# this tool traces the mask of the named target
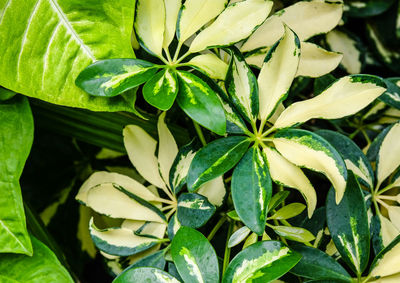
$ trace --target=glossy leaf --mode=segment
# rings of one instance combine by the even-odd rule
[[[99,61],[85,68],[79,75],[75,81],[76,85],[92,95],[98,96],[111,97],[118,95],[126,91],[142,84],[151,78],[156,73],[157,69],[154,64],[140,59],[109,59],[105,60]]]
[[[400,236],[397,236],[389,245],[376,256],[372,264],[370,270],[370,275],[374,277],[383,277],[395,274],[400,272],[400,262],[399,258],[400,254]]]
[[[216,140],[210,143],[199,151],[197,152],[190,166],[187,178],[188,191],[193,192],[202,184],[223,174],[235,166],[236,164],[242,157],[246,151],[250,143],[245,136],[233,136]]]
[[[193,228],[198,228],[204,225],[212,216],[215,212],[216,208],[207,199],[207,198],[201,195],[193,193],[186,193],[180,195],[178,199],[177,208],[177,216],[178,220],[183,226],[187,226]]]
[[[199,232],[191,228],[182,226],[175,236],[171,244],[171,254],[174,262],[182,278],[186,282],[190,282],[219,283],[219,270],[217,257],[213,248],[206,238]]]
[[[315,237],[312,233],[305,229],[300,227],[280,226],[271,226],[275,233],[289,240],[300,242],[302,243],[309,242],[315,239]]]
[[[165,111],[169,109],[173,104],[177,95],[178,91],[178,83],[176,73],[172,69],[166,68],[153,76],[143,87],[143,96],[146,101],[153,106],[161,110]]]
[[[208,54],[201,54],[196,56],[192,58],[188,62],[190,65],[198,68],[202,71],[206,73],[210,78],[221,80],[225,80],[228,68],[228,65],[217,56],[215,54],[211,53],[206,53]]]
[[[184,71],[178,71],[179,87],[179,91],[177,101],[179,105],[186,114],[195,121],[206,128],[220,135],[224,134],[226,130],[226,120],[224,110],[216,93],[201,79],[191,73]]]
[[[336,247],[343,259],[357,274],[361,274],[367,266],[369,258],[370,242],[370,238],[368,220],[364,199],[361,189],[353,173],[350,170],[345,193],[342,200],[339,204],[335,203],[334,193],[333,188],[329,191],[327,199],[326,211],[327,215],[327,224],[331,235]]]
[[[316,97],[303,101],[295,103],[286,108],[275,123],[275,127],[282,128],[305,122],[313,118],[336,119],[351,115],[361,110],[382,94],[386,90],[383,81],[378,77],[366,75],[353,75],[344,77],[338,80]]]
[[[397,109],[400,109],[400,87],[396,84],[400,81],[399,78],[390,78],[385,80],[386,85],[387,87],[387,91],[382,95],[378,98],[386,104],[391,106]]]
[[[243,226],[234,232],[230,237],[228,243],[228,247],[230,248],[235,246],[242,242],[250,233],[251,231],[247,226]]]
[[[170,219],[169,221],[167,230],[169,239],[172,240],[180,228],[181,227],[181,223],[179,221],[177,217],[177,213],[175,213]]]
[[[387,10],[392,5],[394,1],[392,0],[368,0],[363,2],[359,2],[356,0],[351,0],[346,3],[346,13],[351,17],[361,18],[375,16],[380,14]]]
[[[287,191],[279,191],[275,193],[274,193],[271,198],[269,205],[269,211],[271,211],[278,207],[289,195],[290,193]]]
[[[84,68],[98,60],[113,58],[135,58],[130,42],[135,8],[131,0],[102,1],[100,6],[98,1],[91,0],[86,2],[83,10],[81,1],[67,1],[47,0],[43,1],[29,0],[26,1],[2,1],[0,5],[1,16],[0,29],[1,46],[0,51],[2,58],[0,66],[1,77],[0,84],[8,89],[55,104],[84,108],[97,111],[133,111],[133,100],[135,93],[127,94],[117,98],[109,99],[99,97],[95,98],[75,86],[75,79]]]
[[[287,205],[286,205],[278,210],[272,215],[268,218],[273,219],[279,220],[282,219],[288,219],[294,217],[298,215],[305,209],[305,205],[304,205],[300,203],[291,203]]]
[[[231,191],[235,209],[240,218],[246,226],[259,235],[263,234],[267,217],[268,205],[272,192],[272,184],[269,172],[266,158],[262,151],[257,147],[251,147],[243,157],[234,170],[232,177],[232,184]]]
[[[130,269],[126,271],[121,274],[115,279],[114,279],[113,283],[120,283],[139,282],[143,282],[166,283],[180,283],[176,278],[164,271],[157,268],[151,267],[140,267],[138,268]]]
[[[141,259],[134,263],[124,270],[124,272],[125,272],[131,269],[141,267],[152,267],[157,268],[162,270],[165,268],[166,262],[164,255],[165,251],[166,250],[161,250],[151,254],[151,255],[141,258]]]
[[[236,255],[230,263],[222,279],[222,283],[236,283],[256,281],[257,282],[270,282],[280,277],[291,269],[300,260],[301,255],[291,250],[280,242],[276,241],[262,241],[249,246],[245,249]]]
[[[321,172],[326,175],[333,185],[336,191],[336,202],[339,203],[343,196],[346,187],[347,173],[345,164],[340,154],[325,140],[316,134],[304,130],[290,129],[282,130],[275,134],[273,141],[278,151],[288,160],[295,165],[303,167],[316,171]]]
[[[0,102],[0,167],[0,253],[20,253],[28,255],[32,255],[32,245],[27,230],[25,220],[25,216],[19,180],[30,151],[33,140],[33,120],[31,110],[27,98],[20,96],[15,96],[5,102]]]
[[[197,192],[197,193],[206,197],[210,203],[216,206],[221,206],[223,203],[226,194],[226,190],[223,178],[223,176],[220,176],[216,178],[207,182],[200,186]]]

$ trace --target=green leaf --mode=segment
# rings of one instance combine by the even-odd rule
[[[230,99],[236,108],[241,114],[245,118],[253,123],[257,120],[259,108],[258,88],[257,79],[245,61],[245,60],[237,48],[233,47],[231,49],[231,59],[225,81],[225,87],[230,96]]]
[[[162,270],[165,268],[166,262],[164,255],[165,254],[165,250],[160,250],[150,255],[143,258],[142,258],[124,270],[124,274],[128,270],[140,267],[152,267],[157,268]]]
[[[18,95],[4,102],[0,102],[0,178],[0,253],[19,253],[32,255],[32,245],[26,227],[23,203],[19,181],[21,175],[33,141],[33,120],[31,111],[27,98]]]
[[[342,198],[346,186],[347,174],[345,163],[339,153],[325,140],[316,134],[304,130],[292,129],[286,129],[276,133],[273,141],[277,149],[287,160],[296,165],[301,167],[305,167],[311,170],[321,172],[326,175],[333,185],[336,191],[336,202],[338,203]]]
[[[271,226],[272,229],[279,235],[289,240],[300,242],[302,243],[309,242],[315,239],[315,237],[312,233],[305,229],[300,227],[280,226]]]
[[[228,247],[230,248],[235,246],[242,242],[250,233],[251,231],[247,226],[243,226],[234,232],[230,237],[228,243]]]
[[[343,158],[345,163],[348,170],[352,170],[355,175],[357,176],[359,181],[360,181],[369,188],[373,190],[374,182],[374,173],[371,166],[369,161],[361,150],[352,140],[345,136],[339,133],[333,131],[327,130],[320,130],[315,133],[321,136],[326,140],[340,153]]]
[[[259,235],[262,235],[264,231],[267,217],[268,205],[272,192],[272,182],[270,177],[265,154],[257,147],[252,147],[243,157],[234,170],[232,177],[232,196],[235,209],[240,218],[246,226]]]
[[[228,217],[236,221],[241,221],[241,220],[236,211],[235,210],[231,210],[233,211],[230,211],[227,213]]]
[[[113,283],[120,283],[141,282],[164,283],[180,283],[176,278],[164,271],[160,269],[152,267],[140,267],[138,268],[130,269],[120,274],[117,278],[113,280]]]
[[[388,78],[390,79],[385,79],[385,82],[387,87],[387,91],[379,97],[379,99],[388,105],[400,110],[400,87],[396,84],[400,81],[399,78]]]
[[[190,166],[187,178],[188,191],[192,192],[194,191],[206,182],[215,178],[223,174],[235,166],[236,164],[242,157],[247,150],[250,142],[245,136],[233,136],[232,137],[222,138],[214,141],[210,143],[197,152]]]
[[[229,265],[222,279],[222,283],[262,282],[270,282],[280,277],[290,270],[300,259],[301,255],[291,250],[280,242],[276,241],[262,241],[251,245],[236,255]]]
[[[216,207],[209,202],[206,197],[198,194],[192,193],[186,193],[180,195],[178,199],[177,208],[177,216],[178,220],[183,226],[187,226],[193,228],[198,228],[204,225],[212,216],[215,213]]]
[[[171,255],[179,273],[185,282],[190,282],[219,283],[219,272],[217,256],[212,246],[204,236],[200,232],[188,227],[182,226],[175,236],[171,244]]]
[[[394,0],[368,0],[361,2],[357,0],[351,0],[346,2],[346,6],[345,10],[348,15],[348,16],[353,17],[359,18],[370,17],[378,15],[382,13],[388,9],[393,4]]]
[[[288,219],[294,217],[298,215],[305,209],[305,205],[300,203],[291,203],[281,208],[277,211],[271,216],[268,218],[273,219],[279,220],[284,219]]]
[[[1,78],[0,85],[19,93],[44,100],[51,103],[100,111],[133,111],[132,94],[128,94],[114,99],[94,98],[75,86],[75,79],[84,68],[97,60],[113,58],[134,58],[130,40],[131,36],[135,7],[131,0],[102,1],[100,6],[98,1],[91,0],[85,2],[70,0],[65,1],[55,0],[28,0],[26,1],[2,1],[0,5],[1,16],[0,29],[1,46],[0,51],[2,58],[0,65]]]
[[[302,245],[295,245],[290,248],[299,253],[302,257],[298,264],[293,267],[290,272],[295,274],[299,276],[317,280],[333,280],[341,282],[352,282],[352,278],[345,269],[332,258],[325,253],[315,248]]]
[[[391,243],[376,256],[372,264],[370,270],[370,275],[374,277],[382,277],[392,275],[400,272],[400,259],[399,261],[400,253],[400,236],[397,236]]]
[[[77,86],[81,88],[91,95],[98,96],[113,97],[142,84],[150,79],[156,73],[157,69],[154,64],[140,59],[108,59],[99,61],[87,67],[80,73],[75,82]]]
[[[370,247],[370,240],[369,227],[367,213],[363,195],[360,187],[353,173],[349,171],[346,189],[342,201],[337,205],[335,202],[334,191],[332,188],[328,193],[326,209],[327,217],[327,224],[334,243],[342,258],[357,274],[361,274],[368,264]]]
[[[10,99],[16,95],[16,93],[12,91],[7,89],[0,86],[0,103],[1,101],[5,101],[9,99]]]
[[[179,89],[177,101],[182,110],[191,118],[206,128],[222,136],[226,131],[226,120],[224,110],[216,93],[202,80],[196,76],[186,71],[178,71]]]
[[[290,193],[287,191],[278,191],[277,193],[273,194],[269,203],[269,211],[271,211],[277,207],[280,204],[288,197]]]

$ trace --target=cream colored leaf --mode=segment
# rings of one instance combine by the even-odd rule
[[[400,282],[400,273],[380,278],[377,280],[372,281],[372,283],[396,283]]]
[[[276,150],[268,147],[264,147],[264,153],[266,154],[269,166],[272,179],[276,182],[284,185],[285,186],[299,190],[305,199],[307,203],[308,213],[309,218],[311,217],[316,207],[317,202],[317,198],[316,193],[313,187],[308,179],[299,167],[298,167],[279,154]]]
[[[392,275],[400,272],[400,243],[397,243],[397,244],[384,254],[382,258],[377,262],[377,264],[370,273],[371,276],[376,277],[383,277]]]
[[[380,214],[379,213],[379,217],[381,224],[381,231],[383,244],[385,247],[391,243],[400,233],[390,220]]]
[[[224,198],[226,194],[226,190],[222,176],[221,176],[209,181],[204,184],[198,189],[197,193],[202,195],[206,197],[209,201],[211,203],[216,206],[221,206],[223,202]]]
[[[206,24],[210,21],[216,17],[224,10],[226,5],[228,1],[226,0],[187,0],[181,9],[180,15],[178,19],[177,28],[177,32],[178,38],[180,43],[182,43]]]
[[[202,54],[194,57],[187,63],[193,66],[195,66],[201,69],[207,73],[207,75],[214,79],[223,80],[225,80],[226,75],[228,68],[228,64],[227,64],[214,54],[212,53],[208,53],[206,54]]]
[[[246,63],[250,66],[252,66],[261,69],[263,65],[266,55],[269,50],[268,47],[257,52],[251,54],[246,57],[245,56]]]
[[[342,59],[343,55],[335,52],[331,52],[324,49],[313,43],[301,42],[301,52],[299,65],[296,76],[319,77],[331,72],[338,66]]]
[[[146,132],[141,128],[135,125],[128,125],[123,129],[124,143],[130,160],[135,167],[138,172],[149,182],[159,188],[166,187],[161,177],[159,172],[158,163],[157,159],[154,154],[156,149],[157,142]]]
[[[164,112],[159,116],[158,123],[158,134],[159,138],[158,159],[159,167],[161,175],[165,183],[168,184],[169,182],[169,173],[172,165],[178,152],[178,148],[173,136],[169,130],[165,122],[165,118],[166,112]]]
[[[136,33],[138,39],[144,46],[147,49],[155,55],[162,56],[162,51],[163,41],[165,26],[165,8],[163,0],[137,0],[136,7],[136,13],[134,25]]]
[[[258,26],[264,22],[272,8],[273,3],[272,1],[258,0],[245,0],[243,1],[231,4],[224,10],[212,24],[205,29],[195,38],[190,47],[189,51],[193,53],[215,46],[225,46],[234,44],[250,36]]]
[[[268,119],[273,113],[279,102],[280,102],[285,98],[295,76],[298,68],[300,52],[300,44],[296,35],[287,27],[285,27],[285,33],[277,45],[271,48],[265,60],[262,68],[258,77],[259,93],[259,115],[261,120]]]
[[[382,82],[377,78],[373,76],[363,75],[353,75],[344,77],[338,80],[316,97],[303,101],[295,103],[286,108],[278,119],[275,124],[275,128],[285,128],[296,124],[305,122],[313,118],[336,119],[351,115],[358,112],[369,104],[387,90],[382,86]]]
[[[400,123],[395,123],[384,138],[380,147],[377,160],[377,187],[379,187],[382,183],[394,170],[400,166]]]
[[[126,220],[121,224],[121,228],[130,229],[128,230],[136,231],[144,225],[145,225],[143,229],[144,230],[141,230],[140,234],[145,235],[150,235],[161,239],[164,237],[167,226],[165,223],[161,223],[153,222],[147,223],[143,221],[127,220]]]
[[[164,0],[165,10],[165,28],[164,33],[163,48],[167,49],[169,45],[172,41],[174,37],[176,29],[176,25],[180,8],[181,8],[181,0]]]
[[[398,206],[389,206],[388,208],[388,212],[390,220],[397,229],[399,232],[400,230],[400,207]]]

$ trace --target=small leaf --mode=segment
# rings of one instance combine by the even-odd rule
[[[236,211],[235,210],[231,210],[233,211],[230,211],[227,213],[228,217],[236,221],[241,221],[241,220]]]
[[[170,44],[175,36],[176,26],[177,21],[182,1],[180,0],[164,0],[165,10],[165,28],[164,33],[163,48],[167,49]]]
[[[226,9],[215,19],[215,21],[197,35],[190,46],[189,51],[193,53],[201,51],[208,48],[232,45],[248,37],[264,22],[272,8],[273,3],[272,1],[258,0],[247,0],[229,4]]]
[[[272,184],[265,156],[261,150],[257,147],[252,147],[243,157],[234,170],[232,177],[232,196],[235,209],[240,218],[246,226],[259,235],[262,235],[265,229],[268,205],[272,192]]]
[[[273,210],[280,204],[288,197],[290,193],[287,191],[278,191],[276,194],[275,192],[271,198],[269,205],[269,211],[271,211]]]
[[[113,283],[119,283],[138,282],[142,282],[165,283],[180,283],[176,278],[164,271],[157,268],[151,267],[140,267],[138,268],[130,269],[123,272],[118,277],[113,280]]]
[[[155,75],[144,85],[143,90],[143,96],[146,101],[153,106],[161,110],[165,111],[169,109],[173,104],[177,95],[178,91],[178,84],[177,77],[175,71],[166,68]]]
[[[313,133],[303,130],[289,129],[279,131],[275,135],[273,141],[278,151],[290,162],[298,166],[324,173],[332,183],[336,191],[336,202],[339,203],[344,193],[346,187],[347,173],[346,166],[341,156],[329,143],[319,136]]]
[[[300,259],[301,255],[291,250],[280,242],[276,241],[262,241],[249,246],[245,249],[236,255],[230,263],[222,279],[222,283],[237,283],[257,281],[258,282],[270,282],[280,277],[290,270]]]
[[[217,256],[212,246],[204,236],[200,232],[188,227],[182,226],[177,233],[171,243],[171,254],[176,267],[184,282],[192,282],[219,283],[219,272]]]
[[[224,110],[216,93],[201,79],[191,73],[184,71],[178,71],[179,85],[179,91],[177,101],[179,105],[186,114],[194,120],[206,128],[222,136],[226,131],[226,120]]]
[[[248,236],[251,231],[247,226],[243,226],[233,233],[229,239],[228,243],[228,247],[230,248],[235,246],[237,245],[241,242]]]
[[[187,226],[195,229],[203,226],[212,216],[215,212],[216,208],[207,199],[207,198],[201,195],[193,193],[186,193],[180,195],[178,199],[177,208],[177,216],[178,220],[183,226]]]
[[[108,59],[95,62],[94,64],[90,65],[83,70],[76,79],[75,84],[84,90],[88,93],[95,96],[113,97],[142,84],[154,76],[157,70],[154,64],[143,60],[135,59]]]
[[[333,188],[329,191],[327,199],[326,211],[327,215],[327,224],[332,238],[336,247],[343,259],[357,274],[361,274],[367,266],[369,257],[370,245],[370,238],[368,220],[366,208],[363,195],[360,187],[353,173],[349,170],[349,175],[345,192],[342,201],[337,205],[335,201]]]
[[[268,218],[273,219],[279,220],[284,219],[288,219],[294,217],[298,215],[305,209],[305,205],[300,203],[291,203],[281,208],[277,211],[271,216]]]
[[[251,142],[246,137],[242,136],[233,136],[231,137],[223,138],[213,141],[197,152],[190,166],[187,178],[188,191],[192,192],[194,191],[206,182],[215,178],[223,174],[235,166],[237,162],[241,159]]]
[[[272,229],[279,235],[289,240],[300,242],[302,243],[309,242],[315,239],[315,237],[312,233],[305,229],[300,227],[279,226],[271,226]]]
[[[400,272],[400,236],[397,236],[389,245],[376,256],[371,266],[370,271],[370,275],[374,277],[382,277],[392,275]]]
[[[296,124],[303,123],[313,118],[332,119],[336,119],[351,115],[356,113],[367,106],[378,97],[386,90],[384,82],[378,77],[367,75],[354,75],[341,78],[331,85],[324,91],[316,97],[303,101],[294,103],[284,110],[275,123],[275,127],[280,128],[290,127]]]
[[[203,71],[211,78],[219,80],[225,80],[228,68],[228,65],[217,56],[215,54],[211,53],[206,53],[208,54],[201,54],[196,56],[192,58],[188,62],[191,66],[196,67]]]
[[[342,282],[352,282],[352,278],[345,269],[332,258],[325,253],[315,248],[302,245],[295,245],[290,248],[302,255],[302,257],[298,264],[293,267],[290,272],[302,277],[304,277],[316,280],[336,280]]]

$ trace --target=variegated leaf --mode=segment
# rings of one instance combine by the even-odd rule
[[[273,3],[272,1],[258,0],[245,0],[235,3],[231,3],[216,19],[213,23],[201,32],[196,37],[190,46],[189,51],[193,53],[212,47],[228,46],[238,42],[250,36],[258,26],[264,22],[272,8]]]
[[[242,242],[250,233],[251,231],[247,226],[243,226],[234,232],[230,237],[228,243],[228,247],[230,248],[235,246]]]
[[[181,7],[182,0],[164,0],[165,10],[165,26],[163,44],[163,48],[167,49],[170,44],[175,36],[176,26],[177,21],[179,12]]]
[[[224,10],[229,0],[206,0],[202,1],[194,0],[187,0],[181,8],[178,19],[177,26],[177,36],[180,43],[182,43],[191,36],[203,26],[216,17]]]
[[[400,207],[398,206],[388,206],[388,208],[387,208],[390,220],[397,229],[398,230],[400,231]]]
[[[207,197],[208,201],[214,205],[217,206],[221,206],[223,203],[224,198],[226,194],[226,190],[223,178],[222,176],[221,176],[207,182],[199,187],[197,193],[206,197]]]
[[[121,227],[121,228],[128,229],[134,231],[136,235],[143,236],[150,236],[155,237],[161,239],[164,237],[166,230],[167,226],[166,223],[149,222],[133,220],[132,220],[127,219],[122,222]]]
[[[378,215],[380,227],[379,235],[378,235],[381,239],[381,243],[383,247],[385,247],[389,245],[399,234],[400,236],[400,231],[396,227],[389,219],[384,216],[380,214]]]
[[[147,51],[153,54],[158,56],[162,56],[163,41],[165,29],[166,11],[163,0],[136,0],[136,12],[134,24],[135,29],[138,41]]]
[[[236,255],[230,263],[222,279],[222,283],[234,283],[251,282],[254,280],[261,282],[270,282],[277,279],[288,271],[301,259],[301,255],[291,250],[280,242],[276,241],[262,241],[251,245]]]
[[[181,223],[179,221],[177,217],[177,216],[176,212],[170,219],[168,225],[168,229],[167,231],[169,239],[172,240],[180,228],[181,227]]]
[[[371,267],[370,275],[374,277],[383,277],[392,275],[400,272],[400,236],[397,236],[388,246],[377,255],[372,264]]]
[[[190,227],[196,229],[205,225],[215,212],[216,208],[207,199],[207,198],[201,195],[193,193],[186,193],[180,195],[178,200],[177,207],[177,217],[179,222],[184,226]]]
[[[384,103],[397,109],[398,110],[400,110],[400,79],[398,78],[387,78],[389,79],[385,79],[386,87],[387,85],[387,90],[384,94],[379,97],[379,100],[383,101]]]
[[[201,54],[196,56],[192,58],[187,62],[192,66],[198,68],[202,71],[203,71],[210,77],[214,79],[221,80],[225,80],[228,68],[228,65],[217,56],[215,54],[211,53],[206,53],[208,54]]]
[[[165,283],[180,283],[177,279],[168,273],[160,269],[152,267],[141,267],[137,268],[131,269],[125,271],[121,274],[115,279],[114,279],[113,283],[139,282]]]
[[[259,93],[259,116],[261,120],[265,120],[271,117],[278,104],[284,100],[287,97],[288,91],[296,74],[299,62],[300,50],[300,43],[297,35],[286,26],[285,27],[285,34],[269,51],[264,61],[263,66],[258,77]]]
[[[386,91],[384,82],[378,77],[367,75],[353,75],[344,77],[338,80],[331,85],[324,91],[316,97],[303,101],[294,103],[284,110],[275,123],[275,127],[282,128],[305,122],[313,118],[336,119],[351,115],[358,112],[369,104]]]
[[[265,147],[264,151],[266,155],[270,169],[270,173],[272,178],[276,183],[281,184],[285,186],[299,190],[305,199],[307,203],[308,211],[308,216],[311,217],[316,207],[317,202],[317,198],[316,193],[311,183],[299,167],[290,162],[276,151],[276,150],[269,147]]]
[[[346,187],[347,173],[345,164],[339,153],[325,140],[316,134],[304,130],[289,129],[285,130],[281,130],[275,134],[273,141],[278,151],[288,160],[295,165],[323,173],[332,183],[336,191],[336,202],[339,203],[343,196]]]

